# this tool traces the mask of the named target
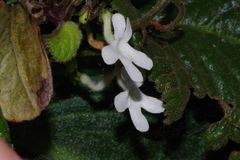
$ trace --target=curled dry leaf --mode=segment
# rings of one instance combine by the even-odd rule
[[[31,120],[38,116],[44,108],[48,105],[52,95],[53,89],[51,71],[49,62],[41,41],[41,37],[39,28],[37,24],[27,11],[22,3],[12,7],[6,6],[3,0],[0,0],[0,14],[2,21],[0,24],[0,92],[0,104],[4,118],[11,121],[18,122],[25,120]]]

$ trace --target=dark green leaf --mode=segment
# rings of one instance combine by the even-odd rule
[[[77,159],[138,159],[142,158],[151,159],[180,159],[183,157],[189,159],[195,159],[196,156],[203,158],[207,151],[201,137],[202,133],[207,129],[209,123],[198,123],[194,118],[195,116],[193,110],[189,110],[181,120],[170,126],[164,126],[161,117],[145,114],[150,122],[150,131],[144,134],[136,131],[130,119],[128,114],[124,116],[124,114],[118,113],[112,108],[101,110],[100,108],[104,106],[108,106],[113,97],[106,97],[99,98],[98,94],[94,93],[90,93],[86,91],[90,97],[87,98],[86,92],[82,99],[78,96],[72,96],[65,100],[54,99],[49,107],[44,111],[42,115],[32,122],[27,122],[20,124],[10,124],[12,140],[16,149],[22,151],[21,153],[28,153],[28,158],[45,160],[49,159],[54,160]],[[109,95],[113,89],[112,87],[102,93],[101,95]],[[175,151],[181,148],[180,152]]]
[[[10,143],[9,129],[6,121],[1,114],[0,119],[0,137],[4,139],[6,142]]]

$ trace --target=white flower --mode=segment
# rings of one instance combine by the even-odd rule
[[[127,21],[126,22],[122,14],[117,13],[112,16],[112,20],[114,31],[114,39],[111,35],[111,28],[110,24],[107,20],[111,17],[109,16],[103,16],[104,28],[104,34],[105,38],[109,44],[102,49],[102,55],[103,59],[106,64],[113,64],[119,59],[122,63],[123,64],[132,80],[135,81],[139,82],[143,81],[143,78],[141,73],[135,65],[136,65],[142,68],[149,70],[152,68],[153,64],[152,60],[148,57],[142,52],[138,51],[131,47],[128,43],[132,35],[132,31],[129,19],[127,17]]]
[[[104,89],[110,82],[114,77],[116,75],[110,75],[112,74],[106,75],[104,75],[103,79],[97,83],[93,82],[91,78],[86,74],[82,74],[80,78],[81,83],[86,85],[91,89],[95,91],[100,91]]]
[[[108,10],[104,10],[106,11],[103,11],[102,16],[101,14],[103,21],[103,31],[105,39],[108,44],[112,43],[114,40],[114,36],[111,29],[111,19],[112,15]]]
[[[115,107],[118,112],[122,112],[126,110],[128,107],[132,121],[137,130],[142,131],[140,132],[145,132],[149,129],[149,125],[147,120],[144,116],[141,111],[141,107],[142,108],[151,113],[160,113],[164,111],[163,102],[158,99],[148,96],[142,93],[138,87],[139,87],[144,83],[142,82],[135,82],[131,80],[124,67],[122,67],[121,73],[122,74],[117,76],[118,82],[120,82],[119,84],[125,91],[122,92],[115,97],[114,102]]]

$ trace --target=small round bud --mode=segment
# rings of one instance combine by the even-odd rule
[[[81,43],[82,35],[81,31],[78,29],[78,25],[75,23],[71,21],[69,21],[62,24],[61,24],[57,31],[51,35],[47,36],[44,37],[47,44],[52,54],[57,61],[61,62],[65,62],[71,59],[75,55],[80,44]]]

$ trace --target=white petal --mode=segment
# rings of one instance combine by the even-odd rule
[[[130,18],[127,18],[126,31],[125,29],[123,40],[126,42],[128,42],[130,39],[132,35],[132,30],[131,25],[129,19]]]
[[[123,112],[128,106],[128,92],[127,90],[125,91],[120,93],[116,96],[115,96],[114,100],[114,104],[117,111],[119,112]]]
[[[133,62],[138,66],[145,69],[149,70],[153,67],[153,63],[151,59],[142,52],[138,51],[133,48],[127,43],[119,43],[118,48],[121,48],[121,50],[123,53],[123,55],[125,55],[130,58],[132,62]]]
[[[123,90],[127,90],[128,86],[127,88],[127,83],[122,79],[121,75],[117,75],[116,78],[118,83],[121,87]]]
[[[143,81],[139,82],[132,81],[132,80],[129,76],[125,68],[126,67],[121,67],[121,70],[117,73],[116,78],[118,83],[122,88],[124,90],[132,88],[130,87],[134,85],[137,87],[140,87],[143,83]]]
[[[120,59],[124,66],[128,74],[132,80],[137,82],[141,82],[143,81],[143,77],[140,71],[133,65],[131,61],[125,60],[125,59],[120,57]]]
[[[139,102],[139,106],[142,100],[142,93],[138,87],[137,87],[136,83],[132,85],[130,89],[129,87],[129,95],[131,95],[131,97],[135,102]]]
[[[114,76],[110,74],[108,75],[104,75],[104,78],[102,80],[97,83],[93,82],[90,77],[86,74],[84,74],[80,77],[80,81],[84,84],[88,86],[90,88],[95,91],[99,91],[104,89],[110,82],[114,77]]]
[[[146,95],[142,93],[141,107],[147,111],[151,113],[159,113],[164,112],[165,108],[163,107],[164,105],[162,101],[158,99],[153,97],[147,96]]]
[[[127,84],[133,85],[133,84],[138,87],[142,86],[142,85],[144,81],[145,80],[141,81],[133,81],[130,77],[125,68],[126,67],[122,67],[121,72],[123,79],[129,83]],[[146,76],[145,75],[143,72],[145,72],[145,70],[137,68],[139,70],[143,77],[144,80]],[[132,81],[131,83],[129,82]]]
[[[140,132],[144,132],[148,131],[149,127],[148,121],[147,120],[142,113],[141,110],[140,106],[137,106],[140,104],[133,101],[131,104],[131,107],[129,107],[129,110],[132,121],[137,130],[142,131]]]
[[[105,10],[102,15],[103,23],[103,31],[105,39],[109,45],[111,43],[114,41],[114,36],[111,29],[111,19],[112,15],[109,11]]]
[[[118,13],[117,13],[113,15],[112,18],[113,25],[114,29],[114,36],[115,40],[118,40],[124,36],[124,32],[126,27],[126,23],[124,18],[123,15],[122,15]]]
[[[105,46],[102,50],[102,57],[105,63],[109,65],[112,64],[114,64],[119,58],[119,53],[117,49],[117,42],[115,41],[109,45]]]
[[[135,82],[133,81],[132,80],[127,72],[125,67],[123,66],[120,71],[120,75],[121,75],[123,81],[126,83],[127,87],[129,87]]]

